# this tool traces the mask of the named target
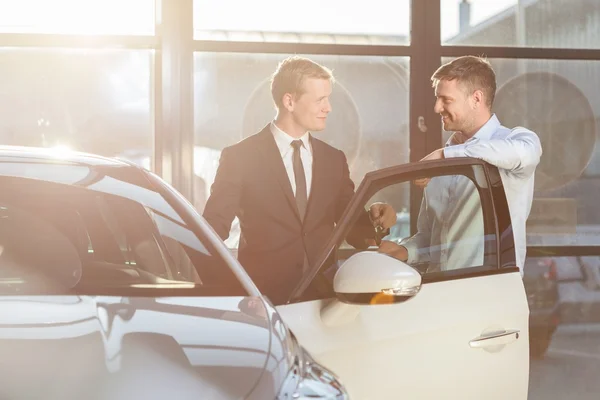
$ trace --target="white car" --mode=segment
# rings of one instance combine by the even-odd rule
[[[334,374],[311,358],[220,240],[183,197],[147,171],[120,161],[80,154],[57,154],[50,150],[0,147],[0,399],[92,399],[96,400],[137,399],[278,399],[347,399],[347,393]]]
[[[129,163],[74,153],[56,157],[44,150],[1,148],[0,153],[0,301],[0,397],[25,397],[42,393],[49,398],[151,398],[346,399],[527,399],[529,368],[528,327],[529,311],[521,275],[515,264],[514,247],[506,199],[494,168],[475,159],[453,159],[404,165],[368,173],[315,266],[303,277],[285,304],[268,304],[236,259],[188,201],[153,174]],[[359,212],[374,200],[405,198],[415,179],[430,177],[431,201],[469,197],[469,207],[459,208],[478,229],[466,230],[454,223],[443,227],[440,235],[417,249],[421,257],[405,263],[376,252],[376,247],[353,249],[344,240]],[[453,194],[435,182],[467,178],[467,189]],[[469,254],[473,257],[457,261],[456,254]],[[453,214],[449,220],[461,221]]]

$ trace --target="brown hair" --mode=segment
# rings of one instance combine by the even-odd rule
[[[282,98],[284,94],[289,93],[295,94],[299,96],[303,94],[303,83],[308,78],[327,79],[334,83],[334,78],[331,70],[309,59],[298,56],[290,56],[279,63],[278,67],[272,76],[271,83],[271,91],[275,104],[279,109],[282,105]]]
[[[437,69],[431,78],[433,88],[441,80],[446,80],[450,81],[456,79],[460,83],[464,83],[470,95],[474,90],[481,90],[484,94],[487,105],[491,110],[496,92],[496,80],[495,73],[489,61],[481,57],[471,56],[463,56],[443,65]]]

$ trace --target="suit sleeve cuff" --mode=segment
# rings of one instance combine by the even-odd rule
[[[466,157],[466,144],[462,144],[458,145],[454,145],[445,147],[443,151],[445,159],[446,158]]]

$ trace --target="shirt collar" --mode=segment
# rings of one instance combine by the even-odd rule
[[[291,142],[297,140],[279,128],[275,123],[271,121],[270,128],[276,142],[278,149],[283,157],[287,152],[292,150]],[[310,133],[306,132],[300,139],[303,143],[305,149],[307,149],[310,153],[310,142],[309,144]]]
[[[491,139],[493,135],[498,129],[501,125],[495,113],[489,119],[469,140],[465,141],[468,142],[476,138],[480,140],[487,140]],[[456,144],[452,142],[451,138],[446,142],[446,146]]]

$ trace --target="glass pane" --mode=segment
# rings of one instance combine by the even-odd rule
[[[529,399],[536,400],[572,399],[583,400],[594,400],[600,391],[600,384],[594,372],[600,364],[600,332],[598,328],[600,321],[600,274],[597,260],[588,260],[584,257],[559,257],[555,258],[528,258],[525,268],[524,280],[530,311],[530,347],[532,358],[530,369]],[[592,267],[596,269],[596,278],[590,273]]]
[[[117,0],[0,0],[0,33],[36,33],[71,34],[153,35],[155,28],[155,0],[129,0],[125,1]]]
[[[392,2],[386,0],[373,0],[367,3],[360,0],[331,0],[324,2],[317,0],[306,0],[301,3],[292,3],[276,0],[223,0],[219,2],[212,0],[194,0],[194,39],[211,40],[269,42],[360,44],[368,45],[379,44],[408,44],[410,40],[410,0],[400,0]]]
[[[420,216],[421,224],[425,231],[419,230],[415,236],[401,238],[399,243],[407,248],[416,250],[408,258],[416,264],[427,264],[426,272],[432,272],[445,271],[486,265],[484,261],[484,222],[480,198],[476,185],[469,178],[459,175],[433,177],[424,189]],[[446,207],[451,203],[455,207]]]
[[[332,112],[328,118],[327,127],[324,131],[315,133],[316,137],[343,151],[346,155],[350,169],[351,178],[358,185],[366,173],[372,170],[408,162],[409,158],[408,128],[409,106],[409,58],[358,57],[346,56],[307,56],[332,69],[336,80],[331,98]],[[195,58],[195,152],[194,167],[196,179],[194,205],[202,212],[215,176],[221,150],[263,129],[276,116],[270,89],[270,78],[276,67],[287,55],[265,54],[250,54],[196,53]],[[230,247],[237,247],[239,228],[235,221],[233,231],[227,242]]]
[[[363,204],[365,210],[374,202],[383,201],[395,207],[408,207],[411,185],[417,185],[424,188],[419,214],[417,218],[417,231],[415,235],[410,236],[410,227],[403,221],[399,221],[382,240],[389,241],[397,250],[393,255],[424,274],[441,274],[445,272],[480,267],[497,268],[497,256],[494,217],[492,209],[483,207],[481,194],[487,195],[488,205],[491,194],[487,187],[482,166],[469,167],[470,176],[459,174],[438,176],[426,175],[414,181],[397,182],[380,190]],[[349,231],[343,244],[338,250],[335,261],[337,266],[355,252],[352,247],[362,250],[362,241],[357,242],[355,230],[362,226],[360,216],[354,229]],[[377,251],[378,247],[375,242],[370,242],[370,250]]]
[[[145,50],[103,51],[20,49],[1,49],[0,54],[0,106],[4,115],[0,122],[0,143],[7,145],[18,145],[67,148],[109,156],[119,156],[130,159],[149,169],[153,143],[153,126],[151,114],[150,74],[153,52]]]
[[[534,200],[527,227],[528,245],[600,245],[600,210],[597,206],[598,193],[600,189],[600,148],[597,144],[600,112],[600,98],[596,89],[600,84],[600,62],[579,61],[523,60],[490,59],[497,75],[497,92],[493,108],[501,123],[508,127],[523,126],[533,130],[541,139],[543,155],[536,171]],[[444,132],[443,141],[449,137],[450,132]],[[443,59],[444,64],[451,59]]]
[[[473,0],[469,1],[457,0],[441,0],[441,38],[444,45],[476,45],[562,48],[585,48],[596,49],[600,48],[600,38],[597,33],[600,29],[600,2],[589,0],[568,1],[560,0]]]
[[[148,181],[146,176],[135,167],[107,168],[89,166],[90,174],[97,181],[84,186],[55,183],[37,179],[6,177],[0,178],[0,289],[3,294],[19,293],[42,294],[46,292],[61,292],[75,289],[80,293],[94,294],[107,289],[124,289],[140,287],[159,287],[198,288],[206,294],[219,295],[239,294],[239,283],[221,257],[210,252],[202,241],[205,233],[195,230]],[[27,171],[29,164],[22,162],[18,168]],[[13,287],[16,281],[22,286]]]

